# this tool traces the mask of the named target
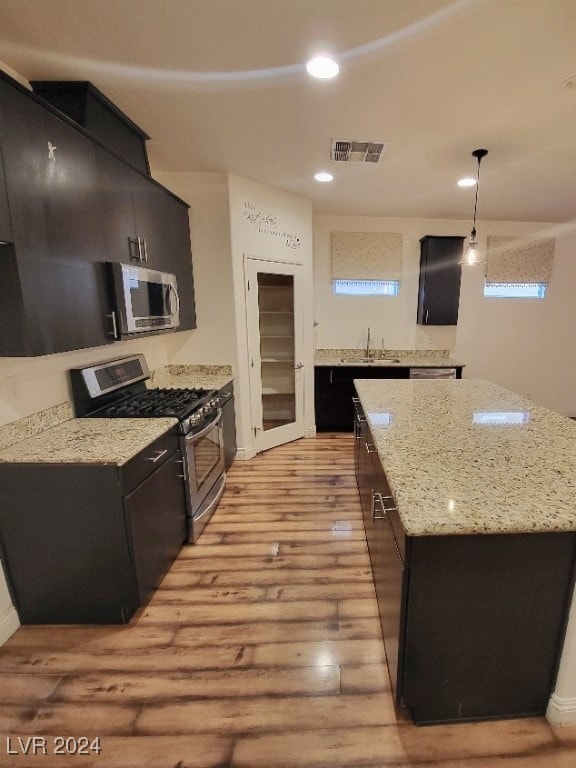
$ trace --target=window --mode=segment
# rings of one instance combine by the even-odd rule
[[[498,298],[530,298],[543,299],[546,293],[547,283],[492,283],[486,282],[484,286],[484,296]]]
[[[399,281],[391,280],[355,280],[333,279],[333,293],[336,295],[363,295],[386,296],[398,296]]]

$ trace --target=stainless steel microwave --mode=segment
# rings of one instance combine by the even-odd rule
[[[128,335],[167,329],[174,329],[180,326],[180,301],[178,293],[176,275],[132,265],[113,262],[107,262],[109,285],[111,292],[111,334],[118,339]]]

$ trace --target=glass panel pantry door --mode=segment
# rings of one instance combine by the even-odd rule
[[[246,285],[253,425],[257,452],[303,436],[303,378],[302,351],[303,339],[302,312],[300,306],[300,266],[246,258]]]

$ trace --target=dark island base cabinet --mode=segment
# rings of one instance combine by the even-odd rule
[[[22,624],[74,624],[79,623],[116,624],[128,622],[138,607],[145,605],[178,554],[186,536],[185,507],[181,459],[176,436],[166,435],[121,468],[111,465],[0,464],[0,554],[13,600]],[[166,448],[168,457],[159,467],[152,460]]]
[[[549,533],[406,537],[368,428],[359,406],[355,430],[357,477],[391,683],[397,704],[408,709],[416,725],[544,715],[554,686],[574,581],[575,533]]]

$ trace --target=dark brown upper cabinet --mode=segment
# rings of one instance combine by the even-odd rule
[[[152,179],[143,175],[49,105],[8,77],[0,74],[0,209],[0,356],[37,356],[112,343],[105,261],[132,262],[144,252],[134,248],[134,240],[145,240],[149,268],[176,273],[182,305],[180,331],[196,327],[192,265],[187,205]]]
[[[35,92],[53,106],[84,128],[117,155],[148,176],[150,172],[146,146],[147,134],[141,129],[97,88],[89,81],[33,81],[31,84]]]
[[[424,236],[420,241],[421,247],[417,323],[424,325],[457,325],[461,276],[461,264],[464,237]]]

